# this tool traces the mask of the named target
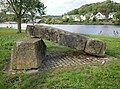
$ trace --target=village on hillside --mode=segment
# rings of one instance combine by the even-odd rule
[[[86,19],[93,20],[95,18],[102,21],[106,20],[110,20],[114,19],[113,15],[114,16],[116,12],[113,12],[109,13],[109,15],[107,19],[106,17],[103,13],[99,12],[98,13],[94,15],[93,13],[88,13],[84,15],[64,15],[64,18],[65,16],[68,20],[71,16],[74,22],[75,21],[85,21]]]
[[[46,23],[51,24],[57,24],[55,23],[60,24],[58,23],[65,24],[119,24],[120,22],[120,3],[117,3],[111,0],[106,0],[106,1],[94,3],[82,5],[81,7],[77,8],[63,14],[61,18],[60,17],[58,18],[59,17],[48,18],[46,21]]]
[[[120,24],[120,3],[117,3],[110,0],[106,0],[106,1],[100,3],[100,2],[90,4],[86,4],[84,5],[79,8],[75,9],[65,13],[62,14],[64,15],[58,15],[60,16],[54,15],[42,15],[36,14],[35,16],[35,13],[27,13],[23,16],[21,17],[22,23],[38,23],[55,24],[90,24],[97,25],[102,24],[100,25],[104,24],[115,25],[113,24],[117,25]],[[5,9],[1,8],[0,11],[0,23],[17,23],[17,18],[14,13],[10,12],[9,12]]]
[[[96,12],[98,13],[94,14],[90,12],[88,13],[87,13],[84,15],[80,14],[82,15],[78,14],[74,15],[70,15],[66,14],[62,16],[55,16],[51,17],[53,16],[49,17],[50,16],[46,17],[45,23],[50,24],[115,24],[115,23],[117,20],[115,16],[115,14],[118,12],[110,12],[107,17],[104,13],[100,12]]]

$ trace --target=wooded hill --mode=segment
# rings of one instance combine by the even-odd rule
[[[110,0],[105,0],[107,1],[95,3],[89,4],[84,5],[79,8],[75,9],[66,13],[69,15],[73,15],[77,14],[84,15],[87,13],[91,13],[96,14],[98,12],[100,12],[106,15],[106,16],[111,12],[115,12],[120,11],[120,3],[117,3]]]

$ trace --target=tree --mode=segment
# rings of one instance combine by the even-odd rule
[[[118,11],[114,16],[116,23],[116,24],[120,24],[120,11]]]
[[[92,20],[93,22],[97,22],[98,20],[96,16],[94,16]]]
[[[74,12],[74,14],[78,14],[78,9],[75,9]]]
[[[32,22],[34,26],[34,21],[36,18],[36,13],[39,13],[40,16],[45,14],[44,9],[46,8],[42,2],[38,2],[35,7],[37,8],[33,8],[30,12],[30,18],[32,21]]]
[[[47,18],[45,22],[47,24],[49,24],[52,18]]]
[[[5,9],[1,9],[0,16],[0,22],[4,22],[7,21],[7,17],[8,17],[6,13],[6,10]]]
[[[50,22],[50,24],[55,24],[55,19],[53,17]]]
[[[29,13],[33,10],[44,11],[45,8],[44,5],[42,6],[38,4],[42,3],[38,0],[8,0],[4,1],[6,0],[1,0],[1,2],[7,10],[15,14],[17,18],[18,24],[18,32],[21,33],[21,20],[23,16],[27,13]]]
[[[67,16],[63,16],[62,18],[63,22],[68,22],[68,20]]]
[[[86,20],[88,24],[89,23],[90,17],[91,16],[86,16]]]
[[[69,20],[68,22],[71,23],[73,22],[73,17],[71,16],[70,15]]]

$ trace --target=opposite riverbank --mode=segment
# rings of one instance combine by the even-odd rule
[[[106,42],[107,46],[106,55],[118,58],[118,60],[112,61],[103,65],[102,65],[98,63],[95,64],[95,63],[87,65],[85,65],[77,67],[64,68],[46,71],[41,71],[37,73],[31,74],[27,74],[21,73],[23,74],[8,75],[4,73],[4,69],[7,62],[8,63],[10,61],[11,49],[13,45],[13,43],[17,40],[23,39],[28,37],[26,33],[24,31],[20,34],[16,33],[16,30],[11,28],[0,28],[0,89],[28,89],[26,88],[33,89],[51,89],[55,88],[59,89],[61,88],[66,89],[64,88],[76,89],[80,88],[87,89],[105,88],[114,89],[118,89],[120,86],[120,59],[120,37],[111,37],[99,35],[85,35],[91,37],[98,38]],[[47,46],[49,52],[55,52],[60,51],[62,52],[73,51],[73,49],[68,48],[45,40],[45,42]]]
[[[118,36],[119,38],[120,34],[120,28],[119,30],[120,26],[116,25],[64,25],[60,24],[62,25],[58,24],[47,24],[41,23],[39,24],[34,24],[37,25],[42,25],[49,26],[65,30],[65,31],[81,34],[92,34],[99,35],[114,36]],[[1,25],[0,23],[0,27],[10,28],[17,29],[17,24],[6,24],[2,23]],[[27,23],[22,23],[21,26],[23,30],[25,30],[27,25],[33,25],[31,23],[25,24]]]

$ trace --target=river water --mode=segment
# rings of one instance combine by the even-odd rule
[[[104,35],[111,36],[120,36],[120,26],[110,25],[55,25],[41,24],[36,24],[39,25],[45,25],[54,27],[58,28],[71,32],[75,33],[88,34]],[[17,28],[17,24],[8,24],[2,23],[1,22],[0,27],[6,27]],[[27,24],[23,23],[22,25],[22,29],[26,29],[26,26],[29,25],[33,25],[31,24]]]

